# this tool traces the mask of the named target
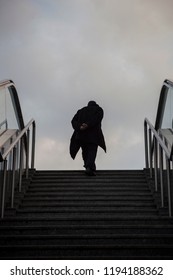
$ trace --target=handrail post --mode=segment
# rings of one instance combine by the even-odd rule
[[[172,193],[170,181],[170,162],[168,158],[166,158],[166,164],[167,174],[167,178],[168,194],[168,205],[169,217],[172,217],[172,213],[173,215],[172,210]]]
[[[34,169],[35,157],[35,146],[36,132],[35,122],[33,122],[32,127],[33,127],[32,134],[32,147],[31,162],[31,169]]]
[[[149,152],[150,166],[150,178],[154,177],[152,175],[152,166],[153,168],[152,164],[153,166],[152,161],[152,137],[151,130],[149,127]]]
[[[144,136],[145,150],[145,165],[148,170],[149,167],[148,152],[148,135],[147,124],[145,120],[144,125]]]
[[[14,195],[15,183],[15,179],[16,165],[16,147],[14,147],[13,150],[13,157],[12,172],[12,181],[11,196],[11,208],[15,207],[14,206]]]
[[[155,179],[155,190],[157,193],[158,189],[158,159],[157,150],[158,152],[157,147],[157,141],[154,135],[154,173],[155,177],[154,175]]]
[[[28,127],[27,134],[27,143],[26,158],[26,178],[28,179],[29,165],[29,152],[30,138],[30,131]]]
[[[161,207],[164,207],[164,195],[163,180],[163,151],[160,145],[159,146],[159,162],[160,176],[160,180],[161,196]]]
[[[20,152],[19,167],[19,192],[21,192],[22,184],[22,177],[23,163],[23,136],[20,141]]]
[[[5,201],[6,187],[7,170],[7,160],[5,159],[3,163],[4,167],[3,168],[3,180],[2,193],[1,208],[1,218],[5,217],[4,216]]]

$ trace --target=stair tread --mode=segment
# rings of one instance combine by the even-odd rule
[[[38,217],[33,217],[35,216],[29,217],[22,217],[18,216],[10,217],[4,217],[4,219],[0,221],[0,224],[4,223],[5,221],[9,222],[10,221],[35,221],[46,221],[46,219],[49,221],[55,221],[70,220],[84,221],[86,218],[87,222],[88,220],[95,221],[105,221],[105,217],[107,221],[112,221],[116,220],[123,221],[130,221],[128,220],[134,221],[134,219],[141,221],[141,220],[150,221],[155,221],[162,222],[166,221],[166,223],[170,222],[172,224],[169,217],[160,216],[156,215],[144,216],[146,215],[137,215],[137,214],[132,216],[127,214],[126,216],[115,215],[113,216],[102,214],[103,215],[82,216],[80,215],[72,217],[68,216],[69,217],[60,216],[60,215],[57,217],[47,217],[47,218],[42,216]]]
[[[173,225],[155,225],[151,224],[149,225],[143,224],[133,225],[135,224],[127,225],[87,225],[71,225],[71,224],[69,225],[29,225],[17,225],[9,226],[11,225],[5,226],[6,225],[1,225],[1,230],[6,229],[46,229],[54,229],[58,228],[63,229],[120,229],[124,228],[127,229],[142,229],[146,228],[151,229],[169,229],[167,228],[173,229]]]
[[[173,238],[172,234],[162,234],[156,233],[158,234],[152,233],[148,234],[142,233],[125,234],[114,234],[111,233],[107,234],[82,234],[84,235],[79,234],[71,235],[73,234],[67,235],[69,234],[58,235],[60,234],[52,234],[46,235],[42,234],[38,234],[26,235],[28,234],[23,235],[17,234],[19,235],[9,235],[5,234],[4,236],[2,235],[0,236],[2,240],[3,239],[10,239],[8,238],[17,239],[40,239],[40,238],[45,239],[49,238],[66,239],[66,238],[69,239],[69,237],[75,239],[87,239],[85,238],[97,239],[101,238],[106,239],[126,238],[132,239],[137,238],[142,238],[140,237],[147,239],[154,238],[152,239],[159,238],[169,238],[173,239]]]
[[[131,208],[130,206],[125,208],[126,207],[106,207],[108,206],[102,207],[93,207],[95,206],[90,207],[86,206],[87,207],[82,206],[80,210],[80,206],[76,207],[71,207],[73,206],[68,207],[64,207],[60,206],[59,208],[57,207],[52,206],[45,207],[45,206],[43,207],[24,207],[17,210],[17,213],[31,212],[35,213],[37,212],[48,213],[53,211],[54,212],[62,212],[63,210],[64,214],[66,212],[79,212],[79,210],[82,212],[86,212],[86,211],[91,212],[95,211],[98,212],[108,212],[119,213],[119,211],[124,212],[126,213],[127,211],[131,212],[138,211],[138,215],[139,214],[144,212],[157,213],[157,209],[153,208],[145,208],[143,209],[140,207],[139,206]]]
[[[86,248],[87,250],[91,249],[108,248],[106,249],[123,248],[133,248],[131,249],[139,248],[148,249],[146,248],[156,249],[156,248],[160,249],[164,248],[169,250],[173,249],[173,245],[171,244],[128,244],[122,245],[124,244],[109,245],[105,244],[99,245],[73,245],[67,244],[69,245],[55,245],[57,244],[51,245],[44,244],[40,245],[41,244],[35,245],[27,245],[23,244],[21,245],[17,245],[9,244],[11,245],[5,244],[7,245],[0,245],[1,250],[2,249],[4,248],[14,249],[23,249],[21,250],[29,249],[33,249],[37,248],[38,250],[44,248],[42,249],[46,249],[46,248],[55,250],[57,249],[61,249],[65,250],[65,249],[69,250],[71,248],[76,248],[81,249]]]
[[[141,207],[150,207],[155,208],[155,207],[152,202],[145,203],[139,202],[138,203],[134,202],[129,203],[121,202],[114,202],[107,201],[107,203],[103,202],[95,201],[91,202],[87,201],[82,201],[75,202],[71,201],[65,202],[67,201],[51,202],[50,201],[44,202],[38,202],[38,201],[34,203],[32,202],[27,202],[25,201],[21,207],[70,207],[82,207],[80,206],[87,207],[125,207],[129,206],[130,207],[136,207],[134,206]]]

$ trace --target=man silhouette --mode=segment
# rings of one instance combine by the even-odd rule
[[[73,118],[71,122],[74,132],[71,138],[70,147],[70,153],[72,158],[75,159],[76,155],[80,148],[82,149],[82,157],[84,162],[84,166],[86,169],[86,174],[91,176],[95,175],[96,167],[95,162],[97,154],[98,146],[100,146],[106,153],[106,147],[104,138],[101,127],[101,123],[103,118],[104,113],[102,108],[94,101],[89,101],[87,106],[84,107],[77,111]]]

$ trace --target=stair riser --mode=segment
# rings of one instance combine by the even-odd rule
[[[87,177],[87,178],[82,179],[80,178],[52,178],[34,179],[33,182],[34,185],[41,184],[39,185],[51,184],[62,184],[60,183],[66,184],[70,184],[73,182],[75,182],[77,184],[102,184],[100,185],[105,184],[131,184],[146,185],[146,181],[144,179],[136,178],[132,179],[126,178],[109,178],[105,179],[105,178],[92,177],[92,179]]]
[[[65,171],[59,170],[51,170],[53,171],[47,170],[38,170],[34,173],[35,177],[40,176],[38,177],[45,176],[73,176],[71,177],[80,176],[85,176],[85,170],[83,169],[81,170],[63,170]],[[98,170],[96,171],[98,176],[105,176],[106,174],[106,178],[108,176],[132,176],[139,177],[144,176],[144,174],[143,170],[137,170],[132,169],[128,170]]]
[[[26,245],[30,246],[34,245],[45,245],[45,241],[47,246],[49,245],[60,246],[104,246],[102,247],[111,246],[118,246],[122,245],[124,246],[126,245],[137,246],[145,245],[154,247],[160,245],[164,245],[164,246],[172,244],[173,240],[173,236],[172,238],[155,238],[151,238],[148,236],[147,238],[143,238],[141,234],[141,237],[134,237],[134,238],[130,236],[126,238],[121,238],[123,237],[118,238],[104,237],[102,238],[98,236],[96,238],[92,237],[81,238],[79,237],[72,238],[74,237],[65,238],[46,236],[46,238],[41,237],[37,238],[31,237],[26,238],[22,236],[17,237],[19,238],[14,238],[14,235],[12,238],[8,238],[1,236],[0,242],[0,246],[5,245],[11,246],[16,245],[14,246],[21,245]]]
[[[36,259],[37,260],[45,259],[52,260],[90,260],[88,259],[97,260],[136,260],[134,259],[141,260],[172,260],[173,258],[173,252],[172,248],[167,248],[163,249],[157,248],[156,249],[152,248],[140,248],[140,246],[137,248],[123,248],[119,247],[110,249],[110,248],[104,249],[106,248],[71,248],[73,249],[65,248],[56,248],[54,245],[54,249],[44,248],[39,248],[36,246],[31,248],[18,248],[14,249],[8,248],[3,248],[5,249],[0,248],[0,259],[7,260],[16,259],[16,260],[20,259],[27,260],[31,259],[32,260]]]
[[[75,195],[66,195],[66,193],[62,194],[59,194],[58,197],[54,197],[54,193],[50,193],[48,197],[47,195],[46,197],[47,193],[42,193],[38,198],[35,193],[33,193],[29,195],[27,194],[22,198],[24,202],[25,201],[35,201],[33,200],[40,201],[46,200],[48,201],[52,200],[59,201],[63,200],[64,202],[64,195],[66,200],[75,200],[79,201],[81,197],[83,201],[89,201],[93,200],[104,201],[108,200],[111,201],[116,201],[123,200],[127,201],[127,198],[128,197],[130,201],[149,201],[153,203],[154,201],[154,199],[151,193],[145,194],[144,196],[139,194],[140,195],[132,195],[126,196],[122,194],[118,196],[116,194],[112,196],[112,195],[106,193],[103,195],[97,194],[93,194],[92,196],[92,193],[83,195],[78,194],[77,196]]]
[[[150,214],[158,212],[154,206],[150,207],[145,208],[147,207],[134,206],[136,207],[130,206],[126,207],[116,206],[118,207],[112,206],[113,207],[106,206],[102,207],[96,206],[86,206],[79,207],[81,206],[75,207],[70,206],[68,207],[59,206],[55,207],[54,206],[34,207],[22,207],[22,205],[18,211],[19,214],[31,213],[35,213],[35,214],[40,212],[41,213],[49,214],[50,212],[57,213],[76,213],[80,214],[83,212],[88,213],[92,212],[95,213],[99,212],[100,213],[107,213],[105,212],[119,214],[119,213],[128,214],[126,213],[133,214],[142,214],[144,215],[149,212]]]
[[[142,233],[143,234],[148,234],[148,235],[157,233],[155,228],[143,228],[141,225],[141,228],[119,228],[111,229],[107,228],[103,229],[98,228],[73,228],[63,228],[63,226],[58,227],[50,228],[50,226],[47,228],[42,228],[40,225],[40,230],[38,227],[36,228],[17,229],[13,229],[10,233],[9,229],[2,229],[1,227],[0,236],[11,235],[11,236],[18,235],[55,235],[53,234],[62,235],[69,235],[69,236],[77,234],[82,236],[87,234],[92,235],[96,235],[96,234],[100,235],[105,234],[138,234]],[[159,229],[158,230],[159,234],[172,234],[173,237],[173,230],[172,228],[168,229],[161,228]]]
[[[78,182],[71,180],[73,181],[67,182],[56,182],[58,181],[53,182],[49,181],[50,182],[41,182],[35,183],[33,182],[31,187],[30,188],[30,189],[35,188],[47,188],[51,187],[62,188],[62,187],[69,188],[67,187],[73,188],[71,187],[77,188],[81,188],[85,187],[86,188],[90,187],[103,189],[106,188],[119,188],[117,187],[126,188],[134,188],[143,189],[141,188],[148,190],[146,183],[136,182],[134,182],[134,181],[130,183],[129,181],[123,183],[122,181],[118,182],[95,182],[91,181],[87,182]]]
[[[34,194],[30,195],[29,197],[28,193],[23,200],[24,204],[26,202],[33,202],[33,204],[36,200],[38,202],[43,201],[41,202],[51,201],[58,202],[71,201],[75,202],[76,201],[81,201],[85,202],[90,201],[105,201],[103,202],[110,201],[116,202],[123,201],[135,202],[148,203],[153,202],[154,204],[154,200],[151,194],[143,196],[144,195],[139,195],[133,196],[132,194],[127,196],[119,195],[93,195],[67,195],[60,195],[56,196],[53,194],[46,195],[46,194],[38,196]]]
[[[72,201],[60,201],[56,202],[52,201],[42,201],[44,202],[37,201],[39,202],[33,201],[35,202],[29,201],[24,201],[21,207],[23,208],[26,207],[69,207],[142,207],[146,208],[147,207],[155,209],[155,206],[150,202],[129,202],[119,201],[115,202],[109,201],[85,201],[79,200],[81,201],[75,201],[75,203],[72,199]]]
[[[120,190],[114,189],[109,191],[91,189],[87,190],[64,190],[60,190],[48,188],[47,190],[36,190],[38,189],[28,191],[26,197],[31,196],[39,196],[37,197],[44,196],[63,196],[61,195],[68,196],[78,196],[82,195],[89,196],[95,195],[102,196],[118,196],[116,195],[125,196],[132,196],[130,197],[143,196],[150,197],[151,199],[153,198],[151,192],[147,191],[148,190],[144,191],[137,190],[133,191],[129,190],[125,190],[119,189]]]
[[[98,226],[101,225],[105,225],[106,226],[111,224],[112,225],[121,226],[119,225],[125,226],[138,225],[142,224],[143,225],[157,225],[155,226],[161,225],[164,229],[167,224],[168,224],[167,220],[158,221],[157,216],[155,216],[149,215],[142,218],[140,217],[142,216],[130,215],[126,215],[126,219],[125,217],[115,216],[114,218],[110,218],[110,215],[105,215],[104,213],[104,218],[102,218],[100,214],[93,217],[93,215],[76,215],[76,219],[73,215],[69,215],[65,218],[64,215],[60,215],[60,214],[53,218],[53,216],[47,215],[47,217],[43,217],[43,215],[36,215],[39,217],[28,215],[28,217],[24,216],[19,219],[15,220],[9,220],[11,221],[5,220],[0,224],[4,225],[17,226],[25,225],[38,226],[67,226],[71,225],[80,226],[94,225]],[[158,231],[155,232],[158,233]]]

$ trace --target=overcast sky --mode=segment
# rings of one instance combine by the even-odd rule
[[[36,120],[37,128],[37,138],[36,169],[83,169],[80,152],[74,162],[69,156],[69,142],[72,134],[71,119],[78,109],[86,105],[91,99],[96,101],[104,110],[103,130],[107,146],[107,153],[99,149],[97,163],[97,169],[138,169],[144,167],[144,145],[143,126],[144,118],[147,117],[154,123],[161,86],[165,78],[173,79],[173,15],[173,0],[55,0],[0,0],[0,80],[11,79],[15,82],[19,94],[25,122],[26,124],[32,117]]]

